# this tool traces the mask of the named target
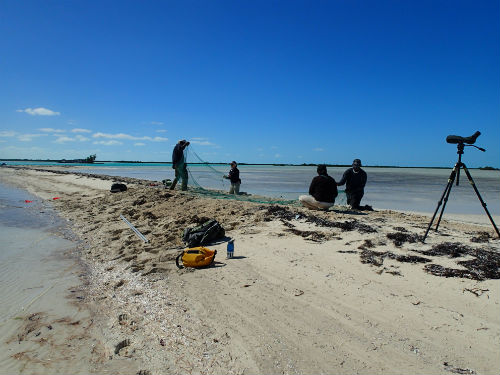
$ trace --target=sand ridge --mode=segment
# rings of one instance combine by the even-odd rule
[[[298,207],[272,206],[239,201],[210,199],[183,192],[166,190],[147,181],[124,179],[129,188],[127,192],[112,194],[109,190],[113,178],[14,168],[2,168],[0,174],[5,181],[22,186],[45,199],[60,198],[52,204],[70,223],[73,230],[86,244],[81,256],[89,268],[86,300],[95,315],[97,343],[91,351],[97,373],[113,368],[121,373],[295,373],[461,373],[498,373],[500,365],[499,279],[487,279],[480,281],[465,277],[439,277],[425,271],[426,264],[435,264],[448,269],[465,269],[458,262],[474,259],[469,255],[458,257],[423,255],[435,246],[445,243],[458,243],[476,250],[499,253],[500,245],[490,227],[443,221],[439,233],[431,232],[425,244],[412,240],[425,232],[429,217],[390,211],[352,212],[339,206],[328,212],[314,212]],[[175,268],[174,259],[182,248],[181,235],[184,228],[201,223],[208,218],[215,218],[224,226],[227,235],[235,239],[235,259],[224,260],[225,243],[209,246],[219,251],[214,267],[198,270]],[[144,243],[120,218],[124,215],[150,242]],[[430,259],[426,263],[400,261],[412,256]]]

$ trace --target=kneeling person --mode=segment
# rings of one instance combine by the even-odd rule
[[[309,195],[303,195],[298,198],[302,204],[302,205],[310,209],[323,210],[327,210],[333,205],[338,194],[337,185],[335,180],[327,174],[327,170],[326,165],[318,165],[317,170],[318,176],[314,177],[309,188]]]

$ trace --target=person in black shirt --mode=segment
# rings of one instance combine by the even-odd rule
[[[233,194],[238,195],[239,193],[240,186],[241,182],[241,180],[239,176],[239,171],[237,167],[237,163],[233,160],[230,164],[231,168],[228,174],[229,175],[222,176],[225,178],[230,180],[231,184],[229,192],[229,194]]]
[[[345,190],[347,198],[347,204],[351,206],[351,208],[356,209],[360,209],[360,202],[364,194],[364,188],[366,184],[367,180],[367,175],[365,171],[361,167],[361,159],[354,159],[352,166],[352,168],[347,169],[344,173],[341,180],[336,184],[339,186],[346,184],[346,188]]]
[[[174,190],[177,183],[181,178],[182,180],[181,190],[187,190],[188,176],[186,160],[184,154],[185,148],[191,143],[184,140],[180,140],[174,148],[172,155],[172,168],[175,169],[175,177],[170,187],[170,190]]]
[[[314,177],[309,188],[309,195],[303,195],[298,198],[302,205],[310,209],[323,210],[327,210],[334,205],[335,199],[338,195],[337,184],[333,178],[327,174],[327,169],[325,165],[318,165],[317,170],[318,176]]]

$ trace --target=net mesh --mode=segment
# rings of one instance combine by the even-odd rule
[[[193,150],[192,146],[188,146],[185,150],[185,158],[187,165],[187,169],[189,177],[188,182],[190,186],[190,190],[195,194],[212,198],[252,202],[266,204],[278,204],[294,206],[301,206],[300,202],[296,199],[282,199],[244,193],[237,195],[228,193],[230,182],[222,176],[228,174],[219,170],[211,164],[203,159]],[[343,191],[339,191],[339,195],[336,200],[337,204],[345,204],[346,200],[345,195]],[[205,187],[203,181],[210,181],[211,188]]]

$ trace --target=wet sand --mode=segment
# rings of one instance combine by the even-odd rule
[[[500,252],[500,244],[490,225],[474,225],[458,221],[442,221],[439,233],[431,232],[425,245],[417,240],[427,227],[429,217],[392,211],[356,212],[338,206],[328,212],[313,212],[297,207],[273,206],[227,200],[217,200],[148,185],[150,181],[122,179],[129,188],[126,192],[113,194],[109,190],[113,178],[2,167],[0,175],[3,181],[22,186],[43,199],[50,200],[61,216],[69,220],[72,229],[85,244],[80,255],[87,268],[84,301],[94,320],[95,345],[89,353],[95,372],[135,373],[249,373],[429,374],[469,373],[494,374],[500,372],[500,284],[495,256]],[[182,247],[181,235],[184,228],[202,222],[207,218],[215,218],[226,228],[226,235],[235,239],[235,258],[225,260],[225,243],[208,246],[218,250],[215,265],[205,269],[176,269],[174,259]],[[150,242],[144,243],[120,218],[125,216]],[[458,277],[437,276],[439,270],[457,270]],[[479,261],[490,254],[494,262],[484,269]],[[455,254],[441,254],[435,249],[444,244],[445,249],[455,249]]]

